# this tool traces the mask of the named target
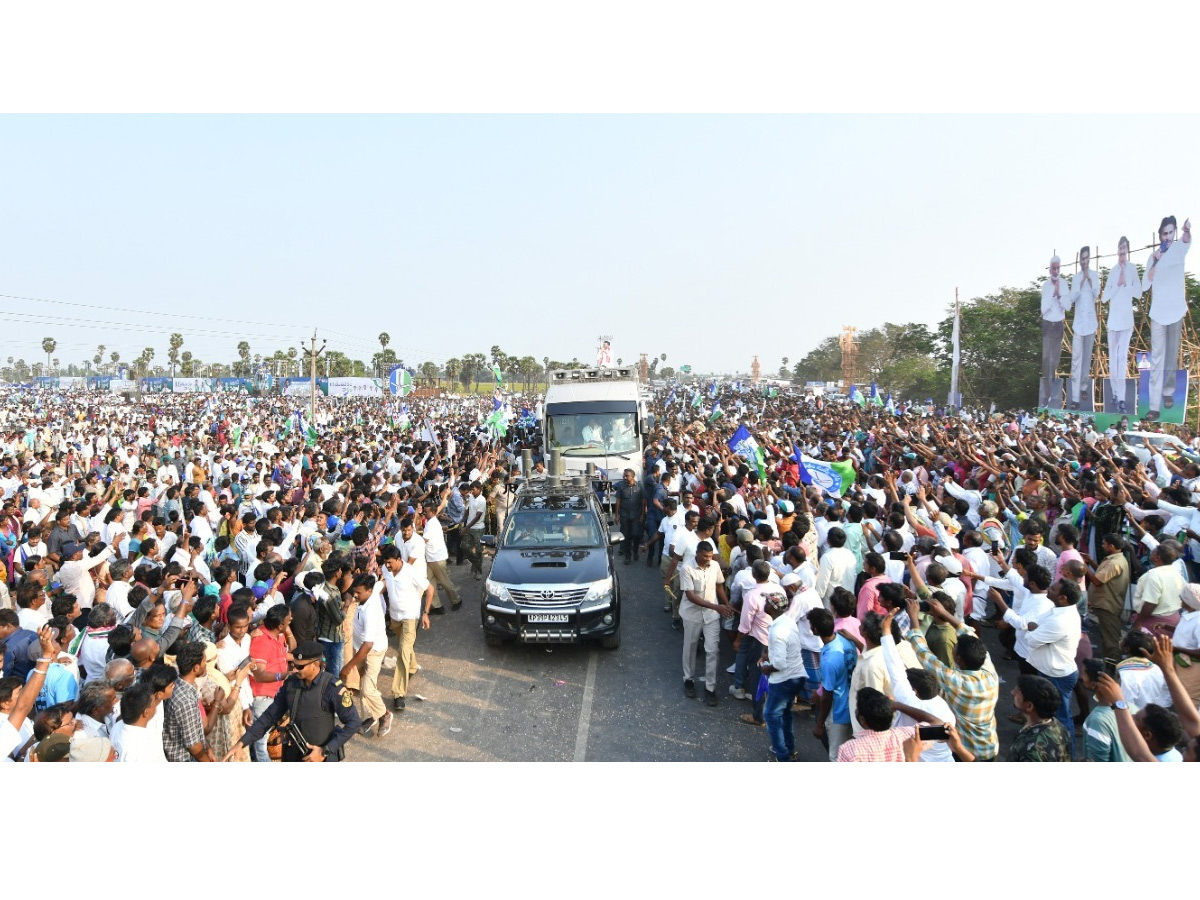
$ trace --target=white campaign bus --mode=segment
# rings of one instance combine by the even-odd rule
[[[567,473],[585,473],[589,463],[595,464],[597,477],[602,476],[612,482],[621,481],[625,468],[633,469],[640,480],[643,470],[643,454],[648,434],[653,424],[642,397],[636,369],[630,367],[557,370],[550,372],[543,416],[543,448],[548,464],[551,451],[558,450]]]

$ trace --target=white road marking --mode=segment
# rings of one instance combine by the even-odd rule
[[[582,704],[575,748],[574,761],[579,762],[585,761],[586,755],[597,666],[598,651],[594,650],[590,653],[585,682],[583,700]]]

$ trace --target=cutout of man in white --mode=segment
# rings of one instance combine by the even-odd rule
[[[1061,359],[1062,342],[1066,312],[1070,305],[1068,289],[1060,277],[1060,258],[1056,255],[1051,258],[1049,267],[1050,277],[1042,284],[1041,303],[1042,333],[1042,376],[1047,385],[1047,395],[1042,398],[1044,405],[1049,399],[1050,381],[1054,378]]]
[[[1127,237],[1121,236],[1118,245],[1118,263],[1109,272],[1104,288],[1101,303],[1108,303],[1108,316],[1107,320],[1109,368],[1112,394],[1119,413],[1126,414],[1126,379],[1130,338],[1134,327],[1133,301],[1142,296],[1141,280],[1134,265],[1129,261],[1129,243]]]
[[[611,344],[609,340],[604,340],[601,347],[598,351],[597,356],[597,367],[602,368],[612,368],[612,363]]]
[[[1096,300],[1100,293],[1099,276],[1090,269],[1090,247],[1085,246],[1079,250],[1079,270],[1071,280],[1069,302],[1074,308],[1073,329],[1069,394],[1070,408],[1077,411],[1080,407],[1080,396],[1083,384],[1091,375],[1095,336],[1098,325],[1096,310]],[[1094,401],[1089,397],[1086,408],[1091,409]]]
[[[1176,241],[1176,220],[1173,215],[1162,219],[1159,231],[1160,245],[1151,255],[1146,268],[1141,290],[1151,293],[1150,319],[1151,323],[1151,366],[1149,382],[1149,420],[1158,420],[1163,403],[1170,409],[1174,404],[1174,377],[1169,385],[1164,383],[1166,371],[1174,373],[1178,366],[1182,331],[1182,321],[1187,311],[1184,287],[1184,262],[1191,243],[1190,220],[1185,220],[1181,240]]]

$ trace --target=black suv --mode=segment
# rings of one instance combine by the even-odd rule
[[[590,483],[565,476],[531,480],[519,489],[513,507],[498,538],[484,538],[484,542],[497,548],[485,586],[480,609],[486,644],[496,647],[510,639],[526,643],[574,643],[584,640],[598,640],[607,650],[620,646],[620,587],[613,562],[613,546],[623,540],[622,534],[610,530]]]

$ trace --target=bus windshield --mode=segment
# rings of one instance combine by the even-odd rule
[[[550,449],[557,449],[565,456],[602,456],[608,453],[619,455],[639,451],[634,415],[629,413],[590,412],[576,415],[556,414],[547,416],[547,443]]]

